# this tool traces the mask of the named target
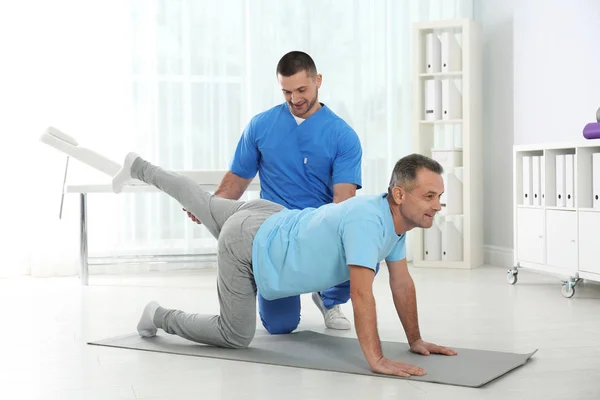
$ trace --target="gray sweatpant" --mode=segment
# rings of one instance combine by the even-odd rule
[[[158,307],[154,317],[154,324],[168,333],[177,335],[192,341],[215,346],[233,348],[243,348],[249,345],[254,336],[256,327],[256,288],[252,265],[252,244],[257,231],[267,218],[283,209],[281,205],[262,199],[245,202],[219,198],[203,190],[199,185],[189,178],[163,169],[138,157],[132,165],[131,176],[156,187],[176,200],[187,210],[197,217],[218,241],[218,278],[217,285],[220,308],[220,315],[208,315],[192,314],[177,310]]]

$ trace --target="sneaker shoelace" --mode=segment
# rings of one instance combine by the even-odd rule
[[[340,306],[339,305],[335,305],[334,307],[328,310],[328,315],[329,319],[331,319],[344,318],[344,317],[341,312]]]

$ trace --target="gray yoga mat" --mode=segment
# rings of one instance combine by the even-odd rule
[[[522,365],[538,350],[525,354],[455,348],[459,355],[453,356],[432,355],[424,356],[411,353],[407,344],[400,342],[382,342],[383,354],[388,358],[400,360],[422,367],[427,371],[427,375],[405,378],[375,374],[369,368],[357,339],[332,336],[309,331],[302,331],[291,334],[267,336],[257,336],[247,349],[225,349],[197,344],[173,335],[161,333],[152,338],[142,338],[137,333],[88,343],[96,345],[193,356],[223,359],[356,374],[368,375],[471,387],[480,387]]]

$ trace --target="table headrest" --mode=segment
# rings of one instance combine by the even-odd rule
[[[46,133],[56,137],[74,146],[78,146],[78,142],[75,139],[61,131],[51,126],[46,129]]]

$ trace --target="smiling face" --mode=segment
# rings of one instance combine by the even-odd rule
[[[318,100],[318,90],[321,86],[322,78],[320,74],[311,75],[308,71],[304,70],[290,76],[284,76],[278,73],[278,80],[291,113],[297,117],[305,119],[315,113],[320,107]]]
[[[444,185],[442,175],[422,167],[417,170],[415,180],[402,186],[392,187],[390,203],[396,229],[399,234],[416,227],[425,228],[430,228],[433,224],[435,214],[441,210],[440,198],[444,191]]]

